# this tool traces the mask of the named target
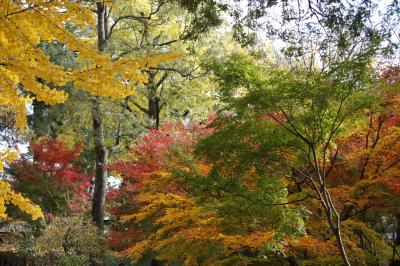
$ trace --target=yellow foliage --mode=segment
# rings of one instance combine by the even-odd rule
[[[136,222],[143,223],[150,220],[157,226],[156,230],[144,240],[127,249],[123,254],[131,258],[136,262],[147,252],[153,251],[158,254],[159,259],[172,261],[178,259],[185,259],[185,265],[196,265],[196,258],[207,253],[206,249],[213,245],[218,246],[222,252],[215,256],[228,257],[238,252],[249,248],[256,252],[262,249],[265,244],[273,240],[274,234],[272,230],[264,229],[260,229],[256,232],[231,234],[226,233],[223,224],[224,221],[213,209],[206,206],[200,206],[196,203],[196,199],[184,194],[164,193],[143,193],[138,196],[138,199],[143,205],[137,213],[125,217],[125,220],[133,218]],[[215,257],[217,262],[220,257]]]
[[[29,199],[25,198],[20,194],[13,191],[9,183],[0,180],[0,221],[7,219],[6,207],[5,206],[9,204],[12,204],[19,208],[19,209],[32,216],[32,219],[35,220],[43,216],[40,208],[32,203]]]
[[[268,232],[259,231],[255,232],[243,235],[222,235],[220,236],[224,244],[225,249],[229,251],[235,251],[240,250],[247,247],[254,250],[258,250],[264,245],[272,240],[274,235],[273,232]]]
[[[135,262],[136,262],[141,259],[145,252],[146,253],[148,251],[151,245],[151,241],[147,240],[144,240],[128,249],[123,254],[129,257]]]
[[[8,161],[12,161],[18,158],[18,156],[17,152],[13,151],[10,149],[5,149],[7,150],[0,151],[0,172],[4,171],[3,170],[3,168],[4,162]]]
[[[16,127],[21,130],[27,128],[26,105],[31,102],[31,98],[22,94],[20,88],[21,84],[27,92],[32,92],[37,100],[50,104],[63,103],[67,96],[64,92],[49,88],[44,82],[39,82],[39,78],[57,86],[64,84],[67,80],[66,74],[61,67],[51,64],[48,57],[37,47],[40,41],[51,41],[55,39],[65,40],[73,36],[63,28],[66,21],[73,23],[81,22],[89,18],[90,10],[87,10],[73,1],[30,1],[1,1],[0,8],[0,105],[10,107],[15,114],[16,120]],[[39,207],[35,206],[27,199],[12,191],[8,183],[1,181],[0,197],[0,213],[1,219],[6,219],[5,204],[13,204],[32,216],[35,220],[42,215]],[[16,153],[9,150],[0,150],[0,171],[2,171],[4,162],[16,159]]]
[[[291,247],[295,249],[300,249],[307,250],[307,251],[310,255],[311,256],[317,256],[324,257],[338,254],[338,250],[334,243],[332,243],[328,241],[322,241],[312,236],[306,235],[308,236],[303,236],[296,239],[295,240],[289,239],[288,242]]]
[[[172,53],[149,56],[142,58],[123,57],[118,60],[112,61],[107,54],[99,53],[91,40],[79,39],[65,28],[65,24],[79,25],[95,27],[95,19],[90,7],[77,0],[55,0],[51,1],[37,0],[29,0],[25,1],[0,1],[0,106],[9,106],[15,114],[17,129],[22,130],[27,129],[26,106],[34,99],[51,105],[62,103],[67,99],[67,93],[56,88],[70,82],[74,82],[76,86],[96,95],[117,98],[125,97],[134,93],[134,83],[139,82],[146,82],[146,77],[141,71],[161,62],[179,57],[179,53]],[[38,46],[41,41],[52,41],[54,40],[66,43],[68,48],[79,53],[79,60],[81,64],[81,69],[74,71],[66,71],[60,66],[54,65]],[[34,219],[40,216],[36,208],[17,194],[5,191],[2,195],[2,212],[4,217],[4,203],[11,202],[32,215]],[[16,154],[7,150],[0,150],[0,172],[4,162],[11,161],[16,158]],[[22,94],[22,88],[35,96]],[[47,84],[51,84],[55,88],[50,88]],[[17,198],[11,200],[12,195]],[[2,181],[3,187],[7,184]]]
[[[205,176],[209,174],[212,168],[212,165],[205,163],[199,163],[197,166],[199,171],[200,171],[201,174]]]
[[[105,54],[99,53],[92,43],[86,40],[78,39],[65,29],[65,22],[82,25],[89,24],[93,25],[94,17],[90,9],[74,1],[65,1],[61,0],[44,2],[31,0],[26,2],[4,1],[0,3],[0,56],[0,105],[8,105],[12,107],[16,115],[17,127],[21,129],[26,128],[26,112],[25,107],[31,100],[29,96],[23,96],[18,86],[23,85],[25,90],[32,92],[35,96],[36,100],[51,104],[63,103],[67,97],[66,93],[49,87],[42,82],[38,82],[38,78],[59,87],[69,81],[75,81],[75,85],[95,95],[117,98],[125,97],[134,93],[134,85],[137,81],[146,83],[146,76],[140,71],[158,63],[177,58],[179,53],[160,54],[138,59],[128,57],[113,61]],[[49,58],[37,46],[40,41],[50,41],[56,40],[66,43],[68,48],[75,51],[79,51],[79,57],[83,67],[79,71],[67,72],[61,67],[50,63]],[[130,85],[125,81],[130,79]]]
[[[40,208],[32,203],[29,199],[25,198],[20,194],[13,191],[9,183],[0,180],[0,221],[7,219],[6,205],[11,204],[19,208],[19,209],[32,216],[32,219],[35,220],[41,217],[42,213]],[[8,149],[0,152],[0,171],[3,171],[3,163],[6,161],[12,161],[17,159],[17,152]]]
[[[71,77],[76,87],[81,88],[92,94],[100,96],[109,97],[115,99],[126,97],[135,93],[135,86],[136,82],[147,83],[147,76],[141,71],[155,66],[160,62],[172,60],[180,56],[180,52],[172,52],[170,53],[155,55],[142,58],[125,57],[115,61],[111,61],[106,55],[99,55],[93,54],[91,60],[92,64],[71,74]]]

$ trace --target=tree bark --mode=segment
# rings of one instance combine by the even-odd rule
[[[105,201],[107,174],[107,162],[108,158],[107,150],[104,139],[103,124],[101,105],[101,101],[99,97],[94,97],[92,100],[92,106],[93,134],[94,144],[95,166],[95,175],[92,208],[92,217],[96,225],[102,234],[104,232]],[[97,15],[98,37],[98,48],[101,52],[105,50],[106,42],[106,20],[105,7],[103,2],[97,2]]]
[[[311,176],[310,179],[313,184],[314,188],[317,193],[325,212],[326,218],[328,222],[330,228],[333,234],[335,235],[337,243],[344,265],[349,266],[351,265],[349,261],[343,241],[342,236],[340,223],[341,219],[341,216],[336,209],[333,201],[330,195],[328,187],[326,186],[327,172],[324,166],[320,167],[315,142],[310,144],[311,156],[309,160],[314,170],[315,168],[318,186]],[[324,149],[326,149],[326,145]]]
[[[155,83],[155,73],[151,72],[149,74],[149,81],[146,85],[148,93],[148,111],[147,115],[154,123],[151,124],[150,128],[154,128],[157,129],[159,128],[160,118],[160,107],[159,105],[160,99],[157,95],[157,86]]]
[[[299,266],[299,265],[295,257],[293,256],[289,256],[288,258],[287,256],[287,261],[288,261],[290,266]]]
[[[395,233],[393,241],[392,253],[392,257],[389,265],[392,266],[400,265],[400,257],[398,253],[396,248],[400,245],[400,215],[396,215],[397,224],[396,227],[397,227]],[[396,258],[397,255],[397,260]]]
[[[157,129],[159,128],[160,119],[159,114],[160,116],[159,107],[159,98],[157,97],[151,97],[153,98],[149,98],[148,105],[148,117],[154,121],[154,125],[151,127]]]
[[[347,255],[342,238],[341,230],[340,225],[340,220],[338,220],[336,227],[334,230],[337,242],[337,244],[339,248],[341,256],[343,261],[346,266],[350,266],[351,265],[348,259]]]
[[[321,200],[325,209],[325,212],[329,226],[331,230],[335,236],[336,240],[343,262],[344,265],[349,266],[351,265],[349,261],[343,241],[342,236],[340,222],[341,221],[340,216],[336,211],[332,201],[330,197],[329,192],[325,186],[323,186],[322,196]],[[337,217],[334,221],[333,216]]]
[[[33,100],[32,102],[33,110],[32,119],[31,123],[33,131],[34,132],[36,137],[39,138],[45,136],[48,132],[48,119],[46,119],[45,115],[47,110],[46,105],[42,102],[36,101],[38,100]]]
[[[104,231],[104,217],[105,197],[106,191],[107,169],[106,167],[107,163],[107,151],[104,140],[103,124],[101,110],[100,100],[98,97],[92,98],[93,129],[95,161],[95,174],[94,187],[92,209],[92,216],[95,223],[99,230],[103,233]]]

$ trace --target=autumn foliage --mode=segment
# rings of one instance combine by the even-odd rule
[[[194,124],[187,126],[176,124],[167,124],[159,131],[153,130],[143,136],[124,161],[114,163],[110,168],[122,177],[122,183],[119,189],[110,192],[115,203],[111,210],[119,222],[111,232],[109,244],[123,255],[137,261],[150,254],[154,253],[157,259],[169,261],[180,261],[186,265],[195,265],[196,261],[202,261],[202,265],[219,265],[225,263],[241,263],[260,260],[257,255],[264,247],[268,243],[277,248],[281,247],[279,234],[274,231],[279,229],[260,218],[246,224],[241,224],[240,218],[226,213],[225,207],[219,210],[218,205],[224,205],[224,200],[203,201],[192,188],[190,184],[193,180],[205,178],[210,174],[213,168],[212,163],[195,158],[194,148],[198,139],[209,135],[215,130],[211,128]],[[233,204],[230,208],[239,208]]]
[[[40,205],[45,212],[55,215],[64,213],[81,211],[87,208],[90,195],[89,190],[91,186],[91,180],[92,176],[81,171],[80,167],[76,165],[82,145],[77,145],[70,147],[60,141],[48,139],[43,139],[38,142],[31,144],[32,152],[35,159],[34,161],[24,158],[13,162],[11,166],[11,171],[15,179],[13,186],[19,191],[30,196],[32,200]]]

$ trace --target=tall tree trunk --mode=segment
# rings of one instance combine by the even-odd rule
[[[351,265],[349,261],[343,241],[340,222],[341,222],[341,216],[336,209],[328,188],[326,184],[327,177],[328,171],[326,171],[325,166],[321,167],[319,163],[320,159],[317,155],[318,154],[315,143],[311,143],[310,146],[311,154],[309,158],[309,162],[311,163],[311,167],[315,170],[316,174],[316,179],[315,181],[311,175],[309,178],[315,191],[316,191],[321,204],[325,212],[326,218],[328,222],[329,227],[336,238],[337,243],[344,265],[349,266]],[[328,147],[327,145],[323,148],[325,149]]]
[[[95,176],[92,209],[92,216],[95,223],[102,234],[104,231],[105,199],[106,190],[107,172],[106,166],[108,157],[106,145],[104,140],[103,123],[101,107],[101,101],[99,97],[94,97],[92,100],[93,131],[95,164]],[[98,48],[102,53],[105,49],[106,43],[106,21],[105,6],[103,2],[97,2],[97,16],[98,38]]]
[[[100,101],[98,97],[92,98],[93,129],[95,161],[95,176],[93,197],[92,210],[92,216],[94,221],[96,225],[103,234],[104,231],[104,213],[106,188],[107,172],[106,166],[107,164],[107,151],[104,140],[103,124]]]

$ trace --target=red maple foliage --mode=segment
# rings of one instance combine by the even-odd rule
[[[202,125],[194,124],[187,126],[180,124],[166,123],[158,130],[152,129],[147,133],[142,136],[135,146],[131,149],[129,159],[116,162],[108,166],[110,170],[121,177],[122,181],[120,187],[116,189],[108,190],[109,207],[108,211],[118,220],[125,215],[133,213],[139,207],[137,197],[144,189],[150,189],[152,180],[155,175],[159,175],[167,171],[173,161],[175,148],[178,148],[180,153],[186,154],[190,154],[191,150],[199,137],[203,136],[212,132],[212,128],[207,128],[208,123]],[[110,231],[108,244],[111,248],[118,249],[122,249],[130,243],[140,240],[144,235],[136,230],[134,224],[124,223],[122,227],[116,226]],[[158,184],[159,190],[177,193],[185,193],[183,188],[173,182],[171,182],[166,185]]]
[[[76,145],[70,148],[64,143],[60,141],[51,139],[45,139],[33,144],[30,146],[34,155],[34,160],[30,160],[25,157],[14,162],[11,166],[11,171],[15,179],[13,183],[14,187],[19,191],[27,195],[40,205],[45,212],[55,214],[59,214],[67,212],[80,212],[86,208],[90,195],[89,189],[91,185],[90,183],[92,176],[81,171],[80,167],[75,164],[78,159],[80,151],[83,146],[82,144]]]

